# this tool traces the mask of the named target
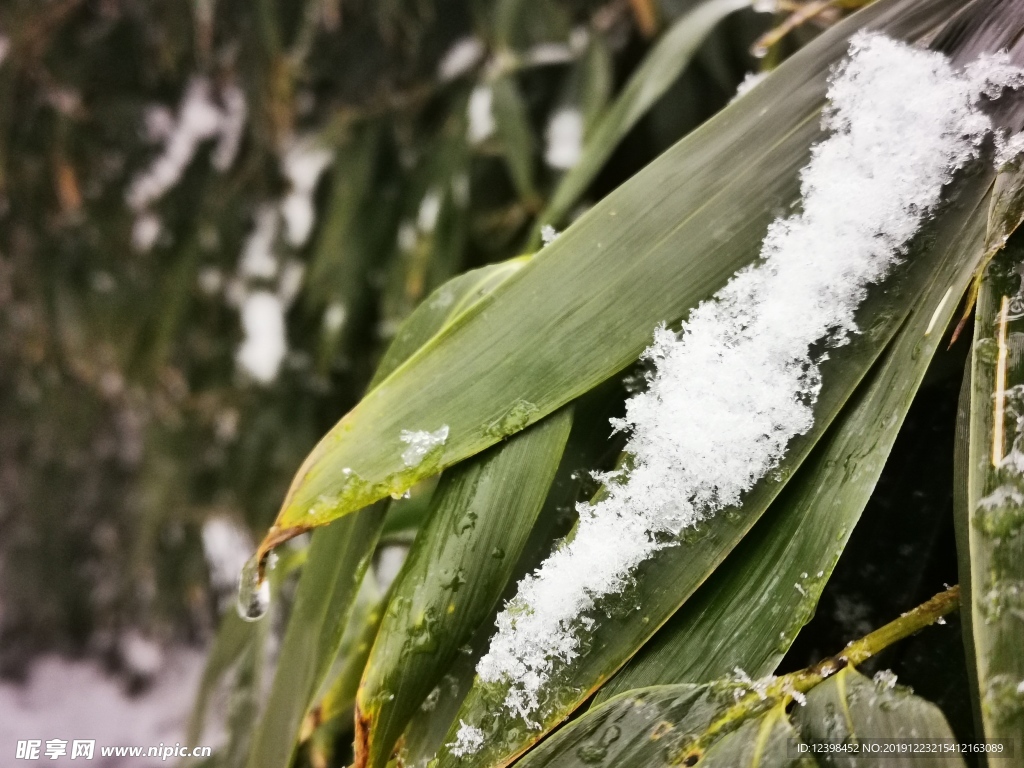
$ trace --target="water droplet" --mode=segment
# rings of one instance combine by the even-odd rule
[[[504,415],[485,427],[485,433],[493,437],[505,437],[521,430],[529,424],[538,410],[537,405],[521,399],[515,402]]]
[[[256,621],[263,617],[268,611],[270,602],[270,591],[269,582],[266,578],[260,579],[258,569],[258,563],[254,555],[245,565],[240,573],[237,606],[239,616],[246,621]]]
[[[456,524],[456,532],[461,535],[463,533],[474,528],[478,516],[474,511],[468,511]]]

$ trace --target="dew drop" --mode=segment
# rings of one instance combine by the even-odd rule
[[[262,618],[268,611],[270,602],[270,594],[269,581],[265,578],[260,580],[257,558],[253,556],[242,569],[239,580],[239,587],[237,603],[237,610],[240,617],[246,621],[256,621]]]

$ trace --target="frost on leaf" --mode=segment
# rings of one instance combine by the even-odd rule
[[[484,743],[484,734],[479,728],[469,725],[460,719],[460,726],[456,736],[456,741],[449,746],[451,753],[456,756],[460,757],[476,753]]]
[[[409,446],[402,452],[402,458],[406,467],[413,467],[419,465],[432,450],[442,445],[446,442],[449,432],[449,428],[446,424],[432,432],[421,430],[416,431],[402,430],[400,434],[400,440]]]
[[[519,584],[518,594],[497,617],[497,632],[476,670],[483,681],[508,685],[504,706],[530,724],[550,676],[581,653],[579,634],[594,627],[597,601],[626,587],[636,567],[665,547],[675,546],[682,530],[742,501],[743,495],[778,465],[792,439],[810,429],[821,384],[822,348],[840,346],[856,331],[855,314],[870,285],[883,280],[936,204],[955,171],[975,157],[992,124],[975,106],[981,95],[997,95],[1004,85],[1017,85],[1022,75],[1001,56],[989,56],[958,72],[941,54],[920,50],[876,34],[860,34],[852,40],[849,58],[832,75],[822,127],[832,134],[813,149],[801,176],[802,211],[771,223],[756,262],[738,272],[720,292],[694,309],[679,334],[660,326],[644,356],[656,366],[646,391],[632,397],[617,427],[629,433],[630,471],[605,474],[607,495],[595,504],[580,504],[576,534]]]

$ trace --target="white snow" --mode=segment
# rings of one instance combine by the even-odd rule
[[[209,517],[202,525],[202,543],[208,570],[210,585],[217,598],[221,610],[233,602],[240,572],[254,550],[254,546],[248,531],[238,523],[224,516]]]
[[[323,319],[323,325],[325,332],[333,334],[341,330],[344,325],[347,318],[347,310],[345,305],[340,302],[333,302],[327,306],[324,312]]]
[[[474,88],[469,97],[467,110],[468,118],[468,138],[470,143],[477,144],[483,142],[493,134],[496,127],[493,112],[493,89],[488,85],[479,85]]]
[[[741,81],[731,101],[735,101],[747,93],[761,83],[770,74],[767,70],[760,72],[748,72],[743,81]]]
[[[770,224],[758,261],[737,273],[715,296],[692,311],[680,334],[660,326],[644,357],[656,365],[647,390],[628,400],[626,416],[614,425],[628,432],[632,470],[604,475],[608,496],[593,505],[580,504],[576,534],[520,583],[518,593],[497,618],[498,630],[476,670],[483,681],[508,684],[505,706],[530,724],[543,688],[558,666],[570,663],[580,652],[578,632],[591,630],[596,620],[589,614],[599,600],[626,587],[635,568],[663,548],[676,545],[683,529],[742,501],[743,494],[779,464],[791,439],[811,428],[821,380],[819,345],[840,346],[856,331],[855,313],[869,285],[883,280],[934,207],[954,172],[975,157],[992,124],[975,106],[980,94],[996,92],[1000,83],[1019,84],[1022,72],[1009,67],[1005,58],[989,57],[958,73],[941,54],[913,48],[880,35],[860,34],[851,41],[851,57],[833,74],[822,124],[832,135],[816,146],[801,176],[802,212]]]
[[[421,430],[414,431],[404,430],[400,431],[400,440],[408,445],[402,455],[405,466],[410,467],[419,465],[430,451],[439,446],[443,446],[449,436],[449,429],[448,425],[444,425],[432,432]]]
[[[420,204],[417,215],[417,226],[419,230],[425,233],[431,233],[436,227],[441,207],[442,198],[440,192],[435,188],[431,188],[423,197]]]
[[[279,217],[277,211],[273,205],[263,204],[257,211],[254,218],[254,226],[245,242],[239,267],[239,274],[245,278],[261,278],[268,279],[277,275],[278,263],[274,250],[279,228]]]
[[[150,251],[156,243],[162,231],[162,225],[159,217],[150,212],[144,212],[134,220],[131,237],[133,248],[137,251],[143,253]]]
[[[1022,154],[1024,154],[1024,131],[1013,134],[1010,138],[1000,137],[996,160],[996,165],[1000,167],[1016,159]]]
[[[582,152],[583,130],[583,118],[581,112],[573,107],[562,107],[555,111],[550,120],[546,132],[546,144],[545,160],[550,167],[562,170],[566,170],[576,165],[579,161]]]
[[[177,184],[203,142],[215,138],[219,141],[211,161],[220,170],[225,170],[232,162],[239,143],[246,117],[245,95],[235,87],[225,89],[221,94],[225,105],[223,109],[214,101],[212,85],[207,78],[198,76],[192,79],[187,87],[175,119],[165,108],[158,107],[148,110],[145,117],[148,136],[163,143],[163,150],[146,171],[135,178],[130,185],[126,196],[129,207],[136,211],[141,211],[156,201]]]
[[[443,82],[448,82],[456,79],[466,74],[481,61],[484,54],[484,46],[481,40],[475,37],[465,37],[455,42],[442,59],[438,67],[438,78]]]
[[[540,234],[543,245],[548,245],[556,239],[559,235],[558,231],[550,224],[544,224],[541,228]]]
[[[456,741],[450,746],[450,750],[453,755],[460,757],[477,752],[484,743],[484,735],[483,731],[476,727],[465,723],[464,721],[460,720],[460,726],[456,736]]]
[[[284,315],[284,306],[278,296],[266,290],[257,290],[246,296],[242,304],[241,315],[242,325],[245,336],[236,358],[239,365],[258,382],[268,384],[276,378],[287,351]]]
[[[317,182],[333,160],[333,151],[318,144],[314,138],[297,139],[289,146],[282,159],[282,171],[291,183],[291,192],[285,196],[280,206],[282,216],[284,220],[286,241],[294,247],[300,247],[305,244],[311,234],[315,218],[313,195]]]

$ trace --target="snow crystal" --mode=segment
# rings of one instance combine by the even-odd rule
[[[258,290],[245,297],[241,309],[241,318],[245,338],[237,353],[237,363],[260,383],[269,384],[276,378],[287,351],[284,315],[284,307],[279,297],[266,290]]]
[[[996,159],[996,166],[1000,167],[1010,162],[1015,160],[1022,154],[1024,154],[1024,132],[1019,132],[1008,138],[1000,137]]]
[[[481,680],[508,684],[505,706],[528,722],[539,705],[539,694],[559,664],[567,664],[581,653],[578,632],[592,628],[596,620],[587,615],[601,598],[624,589],[636,567],[658,551],[676,544],[682,530],[740,501],[746,491],[778,465],[791,439],[813,426],[813,407],[821,385],[819,345],[838,346],[856,332],[855,313],[869,285],[883,280],[940,198],[954,172],[975,157],[992,124],[974,105],[980,96],[1019,76],[995,56],[959,74],[941,54],[916,49],[880,35],[860,34],[851,42],[851,57],[833,73],[822,125],[832,135],[814,148],[801,176],[802,212],[770,224],[758,261],[737,273],[720,292],[694,309],[679,334],[660,326],[643,357],[657,365],[646,392],[633,396],[616,428],[628,431],[632,469],[603,475],[608,495],[594,505],[580,504],[576,533],[519,585],[518,594],[497,617],[497,632],[477,668]]]
[[[747,93],[761,83],[769,74],[768,70],[760,72],[748,72],[743,81],[741,81],[731,101],[735,101]]]
[[[443,82],[452,81],[466,74],[481,61],[484,54],[484,45],[480,39],[473,37],[466,37],[455,42],[442,59],[438,67],[438,78]]]
[[[305,244],[311,234],[315,218],[313,194],[320,177],[333,160],[333,151],[321,146],[312,138],[295,140],[282,157],[282,171],[292,184],[291,192],[282,201],[280,207],[285,224],[285,233],[288,243],[294,247],[300,247]]]
[[[468,101],[468,138],[471,143],[477,144],[486,140],[495,132],[495,122],[493,112],[493,91],[489,85],[478,85],[473,90]]]
[[[548,245],[556,239],[560,235],[552,225],[546,224],[541,227],[540,235],[543,245]]]
[[[565,170],[573,167],[578,163],[582,152],[583,128],[583,118],[581,113],[578,109],[570,107],[564,107],[559,109],[553,114],[547,127],[545,160],[549,166],[556,169]]]
[[[408,467],[416,466],[421,463],[428,453],[437,447],[445,444],[449,434],[449,428],[446,424],[432,432],[422,430],[414,431],[402,430],[400,434],[400,440],[408,445],[402,456],[404,464]]]
[[[450,750],[453,755],[460,757],[476,753],[484,743],[484,735],[483,731],[460,720],[460,726],[456,736],[456,741],[450,745]]]
[[[873,677],[873,682],[878,688],[882,689],[891,690],[895,688],[898,678],[896,674],[890,670],[880,670]]]
[[[164,145],[162,154],[156,158],[147,171],[135,178],[126,195],[128,204],[133,210],[140,211],[155,202],[178,183],[203,141],[218,138],[212,161],[218,169],[225,170],[233,160],[245,122],[246,110],[244,94],[237,88],[225,89],[223,96],[225,104],[224,110],[214,101],[211,83],[205,77],[194,77],[187,87],[176,120],[163,108],[154,108],[146,112],[147,132],[151,138],[161,141]]]

